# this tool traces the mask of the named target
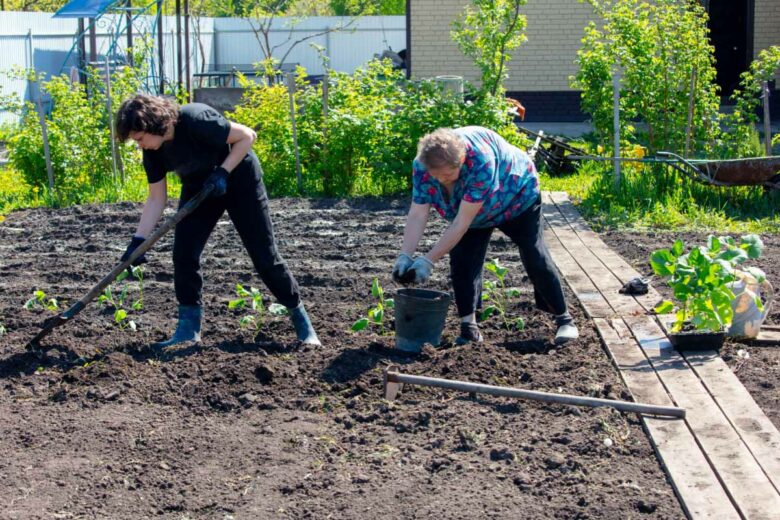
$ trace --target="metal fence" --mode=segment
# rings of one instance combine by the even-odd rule
[[[319,54],[313,44],[322,47],[332,69],[345,72],[352,72],[385,49],[402,50],[406,43],[405,16],[384,16],[353,19],[338,17],[314,17],[301,20],[286,18],[275,18],[268,34],[275,58],[287,55],[286,63],[303,65],[312,74],[322,74],[323,68]],[[5,12],[0,12],[0,95],[16,94],[22,99],[35,101],[39,91],[27,81],[11,79],[4,72],[16,67],[33,69],[46,75],[71,74],[78,63],[78,20],[52,18],[51,13]],[[233,65],[245,68],[264,59],[260,42],[264,36],[257,31],[258,23],[242,19],[191,17],[190,22],[190,55],[183,58],[189,61],[191,74]],[[96,52],[98,61],[126,55],[125,20],[122,15],[104,15],[96,22]],[[163,78],[167,83],[177,79],[175,17],[162,17],[163,31]],[[135,42],[146,33],[151,42],[157,43],[157,18],[150,16],[136,16],[133,22]],[[159,79],[157,53],[155,49],[149,73],[156,85]],[[0,109],[0,123],[16,122],[16,115]],[[328,29],[344,28],[332,33]],[[185,47],[182,36],[182,56]]]

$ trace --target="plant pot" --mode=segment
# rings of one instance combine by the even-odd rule
[[[726,335],[726,330],[717,332],[693,330],[691,331],[683,331],[675,333],[671,332],[668,333],[669,340],[673,347],[679,351],[692,350],[714,350],[718,351],[723,345]]]
[[[416,289],[398,289],[395,296],[395,328],[396,348],[409,352],[420,352],[424,344],[428,343],[438,347],[451,299],[448,293],[434,290]]]

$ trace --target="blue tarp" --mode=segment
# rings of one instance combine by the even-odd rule
[[[72,18],[94,18],[104,12],[107,7],[117,2],[117,0],[71,0],[54,14],[53,17]]]

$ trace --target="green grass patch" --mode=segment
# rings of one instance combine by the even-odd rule
[[[0,166],[0,222],[5,219],[1,218],[13,210],[55,205],[57,204],[47,204],[52,201],[45,189],[27,184],[22,174],[9,165]],[[123,201],[144,202],[148,193],[148,185],[143,171],[137,168],[132,170],[123,184],[115,183],[107,183],[92,190],[85,190],[80,194],[82,198],[78,203],[113,203]],[[174,175],[169,175],[167,179],[167,188],[169,197],[178,198],[181,186],[179,178]],[[74,201],[62,201],[61,206],[73,205]]]
[[[566,177],[553,177],[542,173],[541,184],[543,189],[550,191],[566,191],[595,229],[717,231],[723,233],[780,233],[780,193],[766,191],[761,187],[718,187],[695,182],[662,165],[636,164],[623,165],[621,185],[615,186],[612,167],[608,164],[583,161],[577,173]]]

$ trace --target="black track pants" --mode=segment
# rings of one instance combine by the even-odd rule
[[[567,311],[567,305],[557,270],[544,243],[540,197],[534,204],[513,220],[497,227],[518,246],[521,258],[529,278],[534,288],[536,306],[540,309],[560,317],[559,322],[571,321]],[[468,316],[481,306],[482,283],[482,271],[491,235],[495,228],[469,229],[450,253],[451,276],[457,309],[460,317]]]
[[[207,240],[223,213],[227,211],[260,277],[278,302],[287,307],[296,307],[300,302],[298,285],[277,250],[269,210],[268,198],[262,179],[262,171],[256,162],[253,168],[239,166],[229,175],[227,193],[221,197],[209,197],[191,214],[176,225],[173,252],[175,290],[178,303],[184,305],[201,305],[203,280],[201,272],[201,256]],[[182,189],[180,207],[199,192],[201,185],[185,185]]]

